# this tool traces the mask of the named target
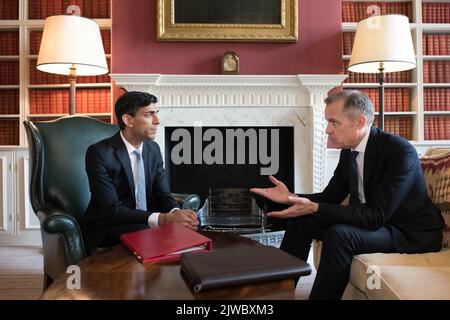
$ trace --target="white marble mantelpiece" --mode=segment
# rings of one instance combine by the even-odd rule
[[[246,75],[175,75],[145,74],[112,74],[113,79],[119,87],[123,87],[128,91],[146,91],[158,97],[160,110],[161,127],[155,139],[164,151],[164,126],[192,126],[196,125],[211,126],[293,126],[295,143],[295,193],[322,191],[324,184],[326,139],[323,101],[329,90],[341,84],[346,75],[303,75],[281,76],[270,75],[266,76]]]

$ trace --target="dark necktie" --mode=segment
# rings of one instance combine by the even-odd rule
[[[360,203],[358,187],[358,171],[356,159],[358,155],[358,151],[353,151],[351,152],[350,161],[350,184],[349,188],[350,192],[350,204],[358,204]]]

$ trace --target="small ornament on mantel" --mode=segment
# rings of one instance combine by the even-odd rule
[[[228,52],[225,52],[222,58],[222,74],[239,74],[239,56],[236,52],[230,51],[226,51]]]

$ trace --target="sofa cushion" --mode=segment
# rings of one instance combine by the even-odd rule
[[[350,282],[359,290],[365,293],[369,299],[433,299],[437,297],[441,299],[450,299],[450,265],[450,249],[444,249],[439,252],[416,254],[407,254],[393,253],[387,254],[383,253],[363,254],[354,256],[351,267]],[[367,285],[370,276],[369,283],[373,283],[374,271],[380,278],[380,288],[369,289]],[[367,269],[372,265],[372,269]]]
[[[450,152],[448,152],[443,154],[431,156],[423,156],[420,160],[424,175],[427,191],[431,199],[440,209],[444,218],[446,225],[443,238],[443,247],[448,249],[450,240],[450,165]]]

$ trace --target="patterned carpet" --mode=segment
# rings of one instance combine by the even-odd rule
[[[29,246],[25,247],[20,246],[12,247],[0,247],[0,300],[24,300],[39,299],[42,293],[43,283],[43,265],[42,248]]]

